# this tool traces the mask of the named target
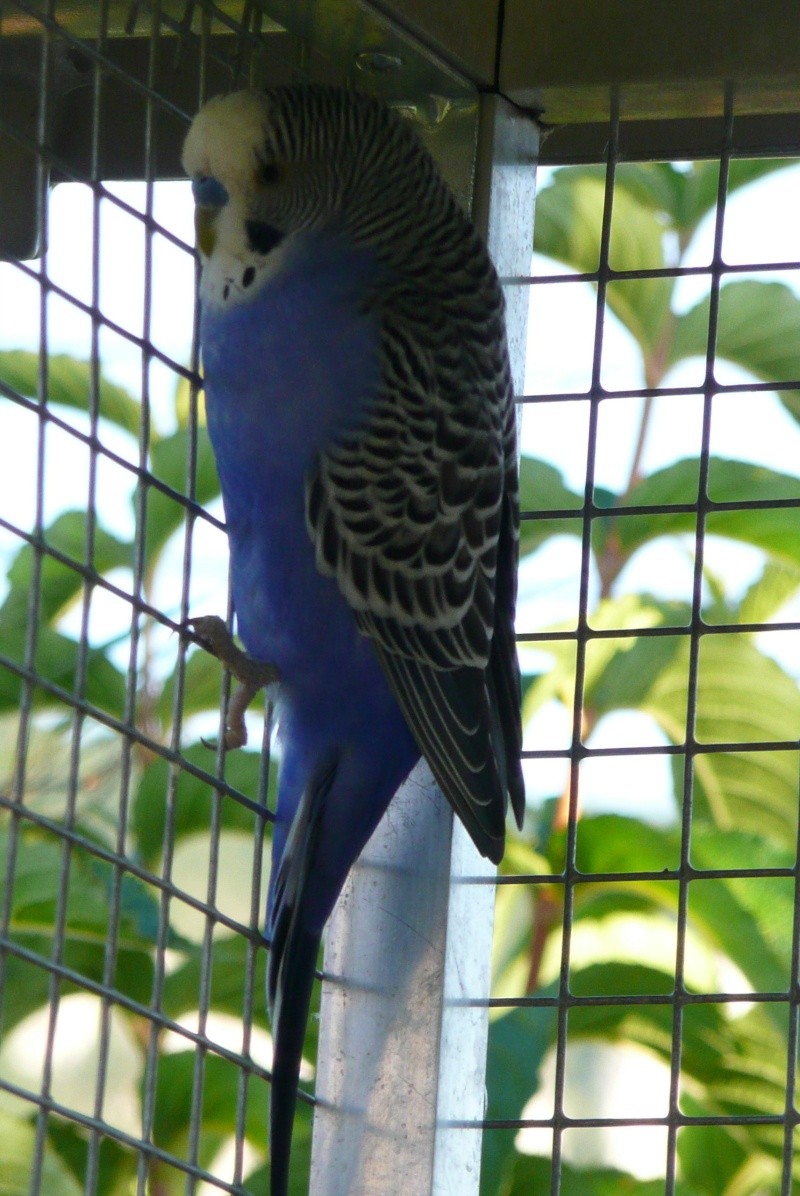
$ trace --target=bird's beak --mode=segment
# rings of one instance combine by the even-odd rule
[[[196,239],[198,247],[203,256],[207,258],[212,255],[216,241],[216,230],[215,226],[218,210],[207,206],[197,205],[195,209],[195,219]]]

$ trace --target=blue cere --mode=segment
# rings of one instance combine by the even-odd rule
[[[223,184],[213,176],[197,176],[192,181],[192,189],[196,204],[201,206],[222,208],[228,201],[230,196]]]

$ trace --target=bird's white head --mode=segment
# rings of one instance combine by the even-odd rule
[[[194,119],[187,135],[183,151],[183,167],[193,182],[214,178],[233,195],[247,196],[255,191],[259,182],[259,166],[263,166],[263,160],[267,139],[268,113],[264,95],[254,91],[241,91],[229,95],[216,97],[207,102]]]
[[[293,236],[313,229],[344,233],[401,267],[412,245],[427,243],[423,217],[440,221],[456,207],[426,151],[406,124],[378,100],[344,89],[310,84],[256,91],[243,91],[210,100],[195,117],[184,145],[183,164],[192,181],[196,202],[197,243],[204,261],[203,296],[223,304],[256,294],[259,282],[275,274],[290,251]]]
[[[281,243],[284,232],[256,216],[264,194],[279,181],[280,169],[270,153],[268,107],[265,95],[254,91],[243,91],[212,99],[199,111],[190,128],[183,150],[183,167],[191,178],[195,201],[195,221],[197,244],[204,264],[202,289],[205,299],[221,305],[245,298],[259,289],[253,285],[264,273],[267,255]]]

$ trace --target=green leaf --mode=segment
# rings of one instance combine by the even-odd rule
[[[682,243],[686,245],[702,219],[715,208],[718,196],[719,180],[719,161],[693,162],[687,172],[673,169],[678,177],[672,218],[675,228],[680,232]],[[735,158],[730,160],[728,170],[728,195],[765,176],[795,164],[792,159],[775,159],[761,158],[741,159]]]
[[[768,561],[761,575],[746,591],[737,609],[729,612],[732,622],[736,619],[744,623],[763,623],[769,621],[797,591],[800,586],[800,564]]]
[[[73,749],[73,725],[68,717],[56,722],[49,713],[43,718],[34,718],[27,726],[25,780],[25,805],[31,812],[59,821],[70,804],[82,832],[92,839],[113,848],[118,838],[121,746],[119,736],[91,720],[85,720],[81,727],[77,790],[73,791],[70,776]],[[8,792],[12,787],[11,775],[15,765],[17,740],[20,732],[18,711],[0,716],[0,792]],[[134,776],[138,776],[138,761],[135,754],[131,762]]]
[[[724,829],[735,827],[775,838],[778,843],[793,844],[797,833],[797,761],[796,752],[737,752],[736,744],[797,740],[800,723],[800,695],[796,683],[772,660],[759,652],[748,636],[703,636],[700,649],[695,734],[698,742],[730,744],[730,750],[696,755],[694,770],[695,814]],[[690,648],[687,637],[669,636],[622,641],[585,698],[598,715],[617,709],[636,708],[652,716],[674,744],[685,742]],[[675,759],[676,793],[681,798],[683,761]]]
[[[571,510],[580,511],[584,504],[583,496],[571,491],[564,482],[562,476],[556,468],[548,463],[523,455],[520,462],[520,507],[524,510],[544,511]],[[569,525],[573,526],[576,520],[568,520]]]
[[[665,508],[657,513],[617,515],[614,508],[593,520],[592,541],[596,557],[607,551],[613,539],[613,551],[627,561],[637,549],[663,536],[697,532],[697,512],[671,509],[679,505],[698,505],[699,465],[697,458],[685,458],[655,472],[636,484],[621,501],[616,510],[637,506]],[[716,510],[712,508],[706,519],[706,532],[753,545],[789,566],[800,566],[800,539],[797,535],[797,509],[776,508]],[[709,496],[714,503],[743,503],[800,499],[800,482],[797,477],[746,462],[712,456],[709,461]],[[541,511],[563,508],[581,510],[582,498],[567,489],[556,469],[529,458],[521,459],[522,509]],[[531,552],[550,536],[559,534],[581,536],[581,518],[524,519],[521,528],[521,553]]]
[[[163,849],[170,787],[170,764],[160,759],[150,764],[142,775],[133,803],[131,823],[140,856],[150,865],[160,860]],[[212,776],[207,781],[181,769],[177,778],[170,831],[173,843],[185,835],[210,830],[214,807],[217,800]],[[225,760],[225,782],[242,793],[253,801],[257,800],[262,765],[260,753],[241,750],[227,754]],[[243,830],[252,832],[255,814],[228,795],[220,797],[219,824],[221,830]],[[214,767],[215,753],[200,743],[183,748],[182,757],[197,767],[209,771]],[[268,801],[274,802],[276,767],[271,764]]]
[[[570,1032],[576,1039],[598,1037],[613,1042],[633,1042],[654,1051],[668,1062],[671,1058],[673,1011],[669,1004],[660,1003],[632,1002],[584,1006],[571,1012]],[[674,975],[671,971],[624,962],[609,961],[591,964],[581,970],[581,991],[612,997],[662,997],[674,989]],[[703,1031],[708,1033],[720,1024],[721,1015],[717,1006],[699,1005],[701,1021],[696,1028],[697,1039],[683,1044],[690,1049],[684,1061],[693,1075],[700,1071],[697,1054],[704,1052]]]
[[[697,742],[731,744],[730,751],[697,754],[695,761],[695,800],[698,812],[722,827],[751,831],[787,846],[795,845],[797,830],[797,754],[793,751],[736,752],[736,743],[796,741],[800,724],[800,694],[796,683],[776,662],[760,653],[749,637],[738,634],[704,636],[700,646],[696,733]],[[683,643],[671,674],[652,690],[651,708],[666,729],[685,712],[685,693],[678,693],[688,674],[688,644]]]
[[[557,1018],[554,1007],[528,1007],[516,1009],[492,1022],[489,1029],[487,1068],[488,1107],[486,1115],[489,1120],[519,1119],[526,1101],[538,1090],[540,1066],[553,1036]],[[492,1130],[484,1134],[481,1177],[481,1196],[491,1196],[497,1189],[497,1180],[507,1169],[514,1154],[514,1134]],[[554,995],[554,988],[547,995]]]
[[[188,474],[192,448],[192,430],[181,426],[177,431],[154,444],[151,453],[150,469],[154,477],[174,491],[175,497],[147,483],[145,550],[148,572],[154,568],[161,550],[172,535],[183,524],[186,514],[186,506],[181,497],[189,494]],[[193,496],[195,502],[205,505],[219,495],[220,488],[210,441],[205,427],[196,430],[196,451]],[[133,499],[134,509],[138,510],[140,498],[138,487]]]
[[[47,398],[49,402],[88,411],[90,407],[92,388],[92,368],[90,362],[80,360],[68,355],[62,354],[49,357],[47,363]],[[139,435],[141,411],[139,402],[124,388],[112,383],[98,370],[98,402],[99,414],[134,437]],[[19,393],[29,397],[36,397],[39,391],[40,359],[37,353],[21,350],[0,350],[0,380]]]
[[[188,427],[195,421],[201,428],[206,426],[205,396],[202,387],[198,387],[195,394],[194,388],[195,384],[182,374],[176,377],[173,400],[175,412],[179,427]]]
[[[664,226],[655,214],[641,206],[624,187],[615,189],[609,251],[609,264],[614,271],[630,271],[661,268],[664,264],[663,244]],[[610,282],[607,291],[607,303],[643,349],[651,349],[658,341],[669,314],[674,281],[664,277]]]
[[[705,634],[700,642],[695,731],[698,743],[730,744],[729,750],[697,753],[694,760],[694,814],[724,829],[734,827],[773,837],[778,844],[794,845],[797,832],[797,751],[770,749],[770,743],[797,742],[800,725],[800,694],[796,683],[775,661],[760,652],[748,634]],[[585,671],[585,703],[597,719],[616,710],[640,710],[652,717],[673,744],[683,745],[686,735],[690,643],[687,635],[636,636],[635,628],[688,624],[688,611],[639,596],[604,602],[591,618],[593,628],[631,628],[630,636],[589,641]],[[556,697],[571,710],[574,688],[575,661],[574,644],[554,642],[545,646],[554,663],[552,669],[529,690],[522,713],[526,721],[537,708],[543,697]],[[682,798],[684,760],[676,756],[673,762],[677,797]],[[737,751],[737,744],[766,743],[765,751]]]
[[[31,1179],[36,1148],[36,1128],[29,1122],[0,1110],[0,1140],[2,1144],[2,1167],[0,1171],[0,1196],[28,1196],[31,1189]],[[81,1196],[84,1190],[63,1161],[52,1149],[45,1147],[40,1190],[48,1196]]]
[[[526,993],[529,978],[531,941],[535,904],[543,889],[538,886],[534,895],[528,885],[498,885],[496,893],[494,927],[492,942],[492,992],[505,996],[522,996]],[[551,871],[548,859],[532,849],[531,845],[513,832],[508,835],[505,853],[500,867],[502,875],[541,874]]]
[[[36,635],[33,668],[38,677],[69,692],[75,692],[81,653],[78,643],[46,626],[39,626]],[[83,664],[85,679],[81,695],[96,708],[122,718],[125,702],[125,678],[99,649],[91,648],[85,652]],[[0,670],[0,710],[18,710],[21,702],[23,680],[11,669],[4,668]],[[3,625],[3,651],[8,658],[24,667],[26,660],[26,628]],[[36,708],[63,708],[61,699],[49,693],[44,687],[37,684],[33,689],[33,703]]]
[[[292,1143],[292,1157],[288,1185],[288,1196],[308,1196],[310,1171],[313,1115],[312,1107],[302,1102],[297,1105],[294,1123]],[[270,1166],[267,1164],[259,1168],[245,1179],[245,1190],[248,1195],[258,1196],[269,1191],[270,1177]]]
[[[568,265],[580,273],[596,271],[599,263],[605,183],[594,171],[584,170],[557,171],[550,186],[539,192],[536,209],[535,250]],[[623,184],[615,188],[608,259],[613,269],[623,271],[661,268],[664,264],[663,249],[664,223],[650,207],[642,205]],[[611,309],[644,349],[652,348],[657,342],[669,313],[674,280],[661,277],[613,282],[608,287],[607,300]]]
[[[664,1196],[664,1179],[645,1181],[632,1175],[609,1168],[575,1168],[561,1161],[560,1166],[560,1189],[564,1196]],[[518,1155],[510,1178],[496,1190],[498,1196],[536,1196],[550,1191],[551,1177],[551,1163],[549,1159],[536,1156]],[[674,1188],[675,1196],[700,1196],[700,1191],[679,1181]]]
[[[549,185],[539,190],[536,200],[536,215],[534,235],[534,251],[561,262],[582,273],[596,271],[599,264],[599,252],[603,210],[604,186],[602,173],[595,168],[578,170],[564,169],[555,172]]]
[[[577,517],[584,503],[583,497],[576,494],[565,485],[562,475],[550,464],[524,455],[520,461],[520,507],[523,512],[528,511],[537,513],[562,510],[575,510]],[[557,516],[549,518],[522,519],[520,530],[520,556],[536,551],[548,538],[558,535],[581,535],[581,518]]]
[[[530,683],[526,685],[522,705],[522,718],[523,726],[531,720],[539,710],[552,700],[557,700],[566,706],[569,702],[569,688],[574,686],[575,660],[575,651],[569,652],[569,645],[564,644],[548,643],[546,649],[548,654],[554,658],[553,667],[531,677]]]
[[[678,1156],[681,1172],[704,1196],[717,1196],[728,1191],[728,1184],[747,1156],[743,1145],[729,1127],[688,1125],[681,1128],[678,1135]],[[682,1111],[692,1116],[700,1116],[705,1112],[704,1107],[685,1093],[681,1101]]]
[[[26,625],[34,580],[36,558],[40,558],[39,589],[39,615],[42,622],[52,623],[83,590],[84,579],[79,569],[90,563],[93,573],[103,575],[118,567],[131,567],[133,546],[117,538],[98,525],[94,527],[91,548],[91,562],[87,561],[87,519],[84,511],[70,511],[60,514],[42,534],[44,545],[75,562],[75,569],[46,552],[40,552],[28,544],[22,546],[11,563],[7,576],[10,589],[0,611],[0,619],[5,631],[12,623],[17,627]]]
[[[636,202],[660,216],[665,227],[679,234],[681,245],[686,246],[703,218],[716,207],[719,183],[719,161],[711,160],[678,165],[667,162],[618,164],[615,173],[615,186],[625,189]],[[728,195],[769,174],[797,164],[794,159],[751,158],[747,159],[732,159],[728,165]],[[564,190],[572,180],[589,178],[601,183],[605,181],[606,168],[603,164],[578,167],[565,167],[555,171],[551,186]],[[536,249],[553,257],[546,248],[547,231],[537,229]],[[549,188],[540,191],[540,197],[545,195]],[[537,221],[540,212],[537,199]]]
[[[193,1109],[193,1084],[196,1056],[194,1050],[161,1056],[159,1061],[154,1124],[154,1141],[166,1149],[180,1148],[188,1131]],[[205,1058],[202,1103],[201,1165],[207,1165],[223,1139],[236,1131],[237,1109],[237,1094],[240,1081],[240,1069],[231,1061],[210,1053]],[[245,1126],[246,1135],[259,1145],[264,1145],[268,1120],[268,1085],[261,1080],[251,1079],[249,1084]]]
[[[298,1106],[295,1118],[292,1145],[292,1160],[288,1182],[288,1196],[308,1196],[310,1175],[312,1123],[312,1111],[310,1107],[303,1104]],[[270,1177],[270,1166],[267,1164],[260,1167],[246,1178],[244,1191],[250,1196],[258,1196],[269,1191]]]
[[[631,701],[638,706],[649,692],[654,680],[675,657],[674,637],[647,637],[642,640],[632,636],[619,638],[599,638],[592,641],[586,655],[584,679],[586,704],[598,713],[613,709],[617,697],[623,697],[624,705]],[[688,610],[683,604],[658,601],[645,595],[631,594],[601,602],[591,615],[590,622],[593,631],[626,630],[636,631],[666,625],[688,624]],[[648,676],[638,675],[638,663],[633,663],[630,658],[637,649],[646,652],[651,670]]]
[[[155,1108],[154,1140],[156,1144],[181,1156],[185,1155],[194,1099],[195,1052],[188,1051],[162,1057],[159,1061]],[[208,1167],[222,1143],[236,1132],[241,1072],[233,1063],[208,1052],[203,1065],[202,1108],[199,1163]],[[312,1109],[305,1101],[299,1101],[294,1126],[289,1196],[307,1196],[310,1163]],[[251,1078],[248,1084],[245,1117],[245,1136],[261,1152],[265,1150],[267,1138],[269,1089],[261,1079]],[[186,1175],[180,1177],[178,1188],[176,1172],[161,1163],[157,1168],[159,1192],[184,1192]],[[268,1190],[269,1165],[261,1167],[248,1178],[244,1191],[255,1196]]]
[[[241,936],[214,939],[212,946],[211,986],[210,1007],[215,1011],[242,1018],[247,995],[245,989],[248,966],[249,943]],[[196,1007],[207,964],[205,960],[206,949],[199,944],[186,949],[183,962],[165,978],[163,1006],[167,1015],[175,1018]],[[257,980],[248,999],[253,1005],[251,1016],[257,1024],[266,1025],[268,1021],[263,956],[267,950],[265,946],[255,964]]]
[[[632,163],[624,162],[617,165],[615,173],[615,185],[624,187],[639,204],[652,210],[662,218],[665,227],[680,227],[679,215],[691,176],[667,162],[655,163]],[[606,166],[593,167],[604,175]]]
[[[521,996],[525,993],[530,969],[530,954],[534,912],[534,902],[527,885],[501,885],[496,893],[494,931],[492,941],[492,991],[507,997]]]
[[[9,938],[48,960],[51,954],[62,885],[62,875],[65,847],[52,837],[30,831],[18,837],[12,883],[12,903]],[[84,976],[99,981],[103,980],[109,915],[109,902],[115,889],[114,868],[85,850],[74,847],[69,854],[69,880],[61,962]],[[151,891],[133,876],[124,875],[119,892],[117,986],[138,1000],[148,1000],[152,973],[152,952],[158,924],[158,905]],[[7,958],[8,976],[5,992],[4,1015],[6,1029],[47,1001],[48,973],[10,953]],[[8,876],[8,831],[0,828],[0,873]],[[64,992],[75,988],[64,981]]]
[[[788,991],[790,979],[794,882],[790,877],[694,879],[690,885],[689,903],[692,920],[703,928],[706,935],[712,937],[747,977],[756,991]],[[709,870],[723,869],[778,868],[792,869],[795,861],[795,851],[772,843],[759,833],[746,834],[738,830],[723,833],[718,829],[696,824],[692,831],[691,857],[694,868]]]
[[[578,272],[592,272],[598,269],[605,197],[605,166],[586,166],[555,171],[549,185],[540,191],[537,197],[534,251],[570,265]],[[662,243],[665,221],[653,218],[664,209],[659,201],[668,199],[670,186],[664,187],[664,174],[639,165],[625,165],[616,172],[609,254],[612,267],[618,270],[656,268],[663,265]],[[629,230],[624,222],[629,217],[634,225]]]
[[[758,834],[710,827],[698,821],[692,827],[691,863],[700,874],[689,882],[689,926],[715,951],[720,951],[738,966],[756,991],[789,992],[794,894],[792,877],[703,877],[702,871],[793,868],[795,850],[775,844]],[[575,920],[612,916],[635,903],[677,916],[678,889],[674,882],[655,879],[637,882],[635,889],[626,881],[591,880],[591,875],[633,870],[653,871],[677,867],[680,854],[678,831],[641,825],[640,821],[611,814],[583,819],[579,826],[577,860],[580,873],[588,878],[575,892]],[[785,1011],[776,1005],[779,1031],[785,1026]],[[557,857],[561,849],[556,841],[550,849]],[[585,991],[578,981],[573,981],[573,991]]]
[[[637,819],[614,814],[604,814],[581,819],[578,829],[576,865],[581,874],[639,871],[657,872],[663,869],[677,867],[680,859],[680,845],[674,829],[649,825]]]
[[[617,708],[637,708],[649,688],[653,674],[642,676],[638,670],[638,661],[628,667],[627,656],[638,646],[639,640],[633,636],[591,640],[585,662],[584,692],[585,702],[598,716]],[[541,647],[553,660],[553,666],[534,679],[527,690],[523,706],[523,722],[527,722],[544,703],[555,698],[571,709],[574,695],[576,656],[574,643],[567,641],[552,641]],[[666,621],[674,622],[671,605],[635,595],[626,595],[621,598],[602,602],[591,616],[591,627],[596,630],[630,628],[634,630],[657,626]],[[672,637],[648,637],[642,651],[651,655],[649,663],[652,668],[662,667],[673,659],[675,648]],[[621,676],[612,675],[608,685],[603,682],[609,666],[618,672]]]
[[[98,1155],[98,1167],[96,1189],[98,1196],[130,1196],[131,1186],[135,1187],[137,1167],[137,1156],[135,1152],[110,1138],[103,1136],[97,1145]],[[67,1121],[49,1118],[47,1130],[48,1140],[57,1154],[69,1168],[79,1183],[82,1193],[87,1170],[89,1141],[74,1124]]]
[[[781,1007],[723,1006],[721,1019],[714,1033],[709,1033],[701,1017],[704,1072],[697,1069],[698,1078],[703,1080],[704,1088],[686,1083],[685,1092],[703,1105],[703,1114],[755,1115],[759,1116],[783,1114],[786,1105],[787,1045],[789,1022],[788,1000],[782,1009],[783,1017],[779,1018]],[[769,1144],[774,1127],[753,1126],[752,1139],[761,1141],[769,1151],[777,1144],[780,1153],[783,1142]],[[695,1031],[696,1005],[684,1013],[684,1041],[690,1041]]]
[[[221,700],[223,672],[219,661],[204,649],[196,648],[187,658],[183,680],[181,709],[183,718],[204,711],[219,709]],[[162,723],[166,726],[171,722],[175,697],[175,677],[173,673],[167,679],[158,697],[158,708]]]
[[[63,862],[67,846],[50,837],[31,832],[19,836],[14,859],[11,930],[29,936],[40,936],[44,944],[49,948],[61,891]],[[108,918],[108,900],[113,889],[114,874],[112,866],[85,850],[74,847],[69,853],[70,876],[66,915],[68,935],[105,946]],[[150,949],[156,936],[158,921],[158,905],[151,892],[136,878],[125,873],[121,881],[119,920],[120,942],[125,949]],[[6,867],[8,852],[8,834],[4,829],[0,834],[0,860]]]
[[[748,1117],[781,1114],[785,1107],[787,1015],[788,999],[780,1031],[775,1017],[756,1005],[746,1013],[732,1016],[728,1004],[692,1003],[684,1008],[681,1039],[681,1107],[688,1112],[709,1116]],[[599,1038],[613,1042],[637,1044],[656,1053],[669,1066],[673,1052],[673,1006],[643,1002],[577,1007],[570,1012],[570,1039]],[[665,991],[664,984],[671,976],[637,965],[610,962],[583,969],[580,990],[609,996],[650,995]],[[783,1128],[743,1123],[730,1130],[742,1149],[733,1159],[737,1173],[741,1159],[770,1156],[773,1169],[783,1152]],[[694,1170],[689,1177],[706,1196],[729,1190],[715,1185],[716,1160],[710,1155],[705,1181]],[[731,1186],[730,1191],[756,1193],[761,1189]],[[689,1142],[686,1150],[691,1153],[697,1144]]]
[[[800,564],[800,538],[797,534],[798,515],[795,509],[760,509],[711,511],[706,522],[706,532],[754,545],[772,556],[794,564]],[[718,503],[791,499],[800,499],[800,480],[796,477],[745,462],[714,457],[709,460],[709,498]],[[623,506],[669,506],[697,503],[699,485],[698,460],[690,458],[679,461],[650,475],[632,489],[624,500]],[[668,510],[657,515],[636,515],[612,520],[619,548],[627,559],[638,547],[662,535],[697,532],[697,513]],[[595,542],[596,551],[603,548],[599,532]]]
[[[751,1082],[749,1093],[741,1082],[743,1073],[752,1082],[760,1065],[765,1076],[772,1076],[773,1099],[766,1104],[783,1099],[786,1055],[785,1035],[780,1035],[762,1008],[756,1008],[741,1016],[730,1018],[726,1005],[702,1002],[690,1005],[685,1012],[681,1043],[682,1072],[697,1081],[694,1091],[710,1094],[711,1104],[722,1110],[764,1114],[764,1103],[757,1083]],[[673,1049],[673,1006],[662,999],[674,989],[674,974],[644,965],[607,961],[580,968],[580,991],[609,997],[663,998],[651,1003],[644,1001],[586,1005],[570,1011],[570,1034],[576,1041],[582,1038],[599,1038],[615,1043],[632,1042],[654,1052],[670,1065]]]
[[[720,289],[716,355],[740,366],[761,381],[775,384],[782,402],[796,419],[800,419],[800,394],[795,390],[780,391],[780,382],[800,380],[800,297],[784,283],[745,280],[727,283]],[[678,319],[670,351],[670,365],[694,356],[706,357],[708,336],[709,300],[706,296]]]

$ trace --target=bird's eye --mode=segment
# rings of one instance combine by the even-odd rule
[[[229,195],[223,184],[213,176],[196,176],[192,181],[192,188],[195,201],[199,206],[221,208],[228,202]]]

